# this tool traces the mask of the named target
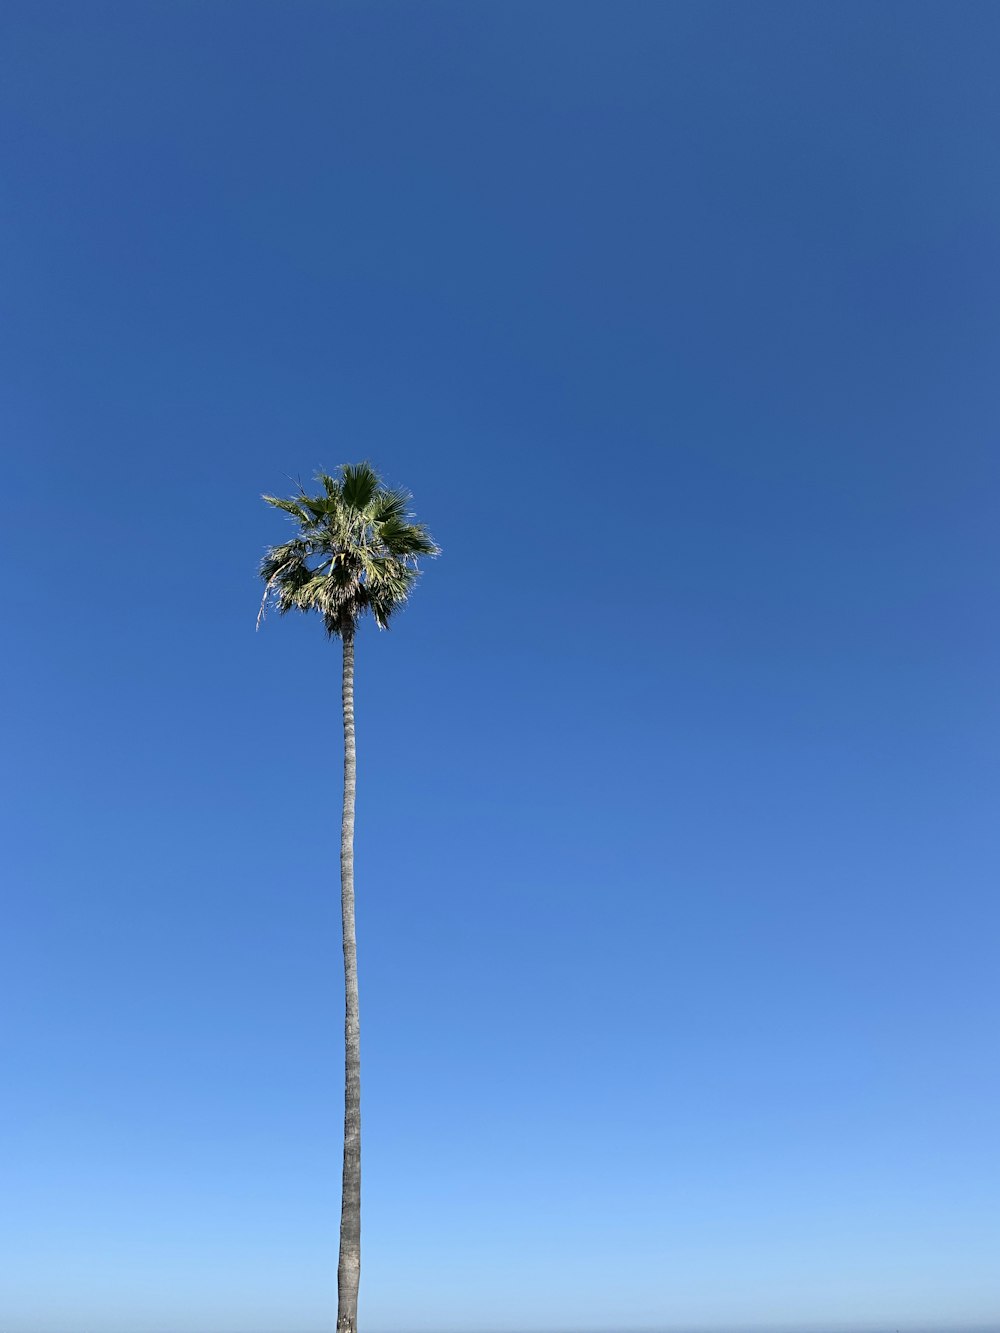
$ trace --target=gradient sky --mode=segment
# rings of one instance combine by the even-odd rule
[[[5,2],[0,17],[0,250],[4,570],[3,925],[0,934],[0,1330],[4,1333],[321,1333],[334,1319],[341,1101],[339,914],[339,658],[315,622],[255,624],[258,556],[287,529],[258,496],[362,457],[408,488],[444,550],[391,634],[367,627],[357,650],[360,781],[357,859],[365,1130],[364,1333],[781,1325],[794,1328],[1000,1327],[997,980],[1000,687],[997,362],[1000,351],[1000,6],[987,3],[223,3]]]

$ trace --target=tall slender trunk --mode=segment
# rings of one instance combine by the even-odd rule
[[[354,711],[354,635],[349,632],[342,636],[343,650],[342,700],[344,733],[344,781],[341,850],[342,927],[345,982],[345,1101],[342,1206],[338,1271],[338,1308],[337,1333],[356,1333],[360,1259],[360,1036],[355,924],[353,858],[356,780],[356,757]]]

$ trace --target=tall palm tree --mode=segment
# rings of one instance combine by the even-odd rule
[[[292,500],[263,496],[267,503],[293,517],[299,530],[291,541],[268,549],[259,568],[265,587],[258,624],[269,601],[283,614],[294,609],[320,613],[329,637],[341,639],[344,770],[341,840],[341,893],[345,990],[345,1102],[342,1203],[338,1273],[338,1333],[356,1333],[360,1261],[360,1032],[355,927],[353,847],[355,814],[356,762],[354,707],[354,646],[358,622],[369,611],[380,629],[386,628],[393,613],[406,601],[417,577],[417,557],[437,555],[439,550],[424,526],[410,521],[407,492],[387,488],[369,463],[341,466],[338,478],[320,472],[321,493],[310,497],[303,490]]]

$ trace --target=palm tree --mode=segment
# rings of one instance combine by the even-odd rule
[[[380,629],[386,629],[393,613],[406,601],[418,575],[417,557],[437,555],[439,550],[424,526],[410,521],[407,492],[387,488],[368,463],[342,466],[337,478],[321,473],[316,476],[323,492],[311,497],[302,490],[293,500],[264,496],[265,502],[293,517],[299,530],[289,542],[268,549],[259,568],[265,585],[258,625],[269,601],[283,614],[293,609],[321,614],[328,636],[342,640],[342,698],[344,741],[344,773],[341,842],[341,893],[345,990],[345,1102],[342,1205],[338,1275],[338,1333],[356,1333],[360,1261],[360,1040],[355,925],[353,856],[356,779],[354,700],[354,645],[358,621],[369,611]]]

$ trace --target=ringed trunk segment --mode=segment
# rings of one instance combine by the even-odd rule
[[[353,858],[356,782],[356,751],[354,709],[354,633],[342,635],[343,654],[342,700],[344,733],[344,782],[341,851],[341,885],[345,999],[345,1100],[342,1208],[338,1270],[338,1333],[356,1333],[358,1294],[360,1274],[360,1183],[361,1161],[360,1116],[360,1033],[355,921]]]

